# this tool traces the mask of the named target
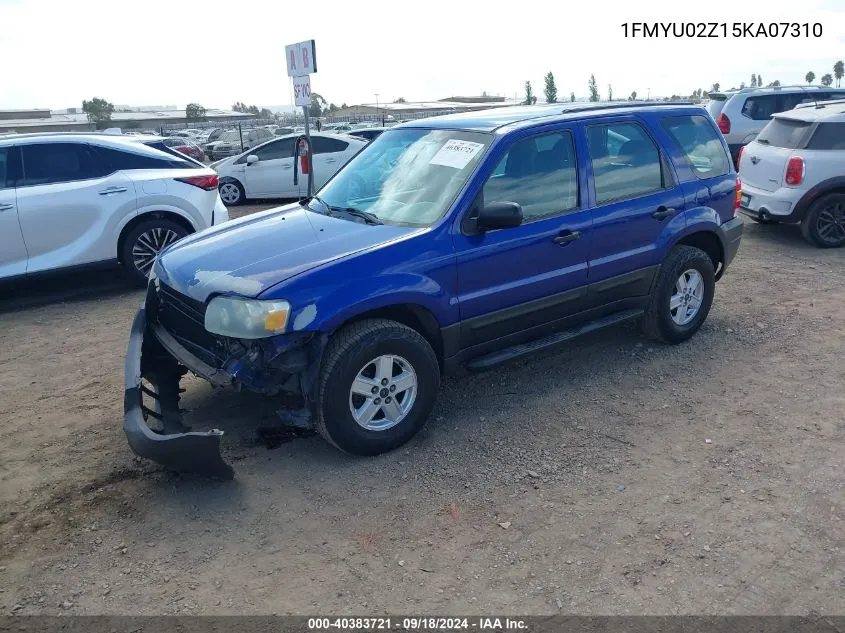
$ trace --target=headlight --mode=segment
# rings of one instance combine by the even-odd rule
[[[285,329],[290,311],[290,304],[286,301],[262,301],[220,296],[212,299],[207,308],[205,316],[205,329],[210,332],[234,338],[253,339],[263,338],[283,333]]]

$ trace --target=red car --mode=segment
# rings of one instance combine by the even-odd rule
[[[180,137],[168,137],[162,140],[165,145],[177,151],[198,161],[203,162],[205,161],[205,155],[200,147],[199,147],[188,139]]]

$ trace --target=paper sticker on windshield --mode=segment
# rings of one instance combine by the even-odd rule
[[[447,166],[457,169],[463,169],[484,146],[482,143],[473,142],[453,139],[449,139],[439,151],[429,160],[430,164]]]

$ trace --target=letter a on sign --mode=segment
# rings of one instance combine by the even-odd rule
[[[314,40],[309,40],[293,44],[285,47],[285,53],[288,77],[299,77],[311,74],[317,72],[316,61],[316,53]]]

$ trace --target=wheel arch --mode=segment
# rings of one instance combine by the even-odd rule
[[[188,218],[172,211],[150,211],[137,215],[124,225],[120,232],[117,242],[117,259],[121,262],[121,255],[125,239],[133,229],[144,222],[154,219],[161,219],[171,221],[185,228],[189,234],[196,232],[196,228]]]
[[[704,229],[699,229],[685,235],[675,242],[672,246],[684,245],[694,247],[699,249],[706,253],[711,259],[716,275],[716,281],[720,278],[724,270],[725,253],[725,249],[721,239],[715,231]]]

